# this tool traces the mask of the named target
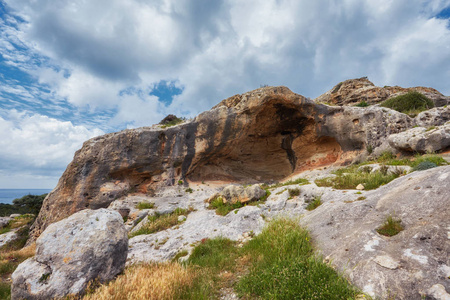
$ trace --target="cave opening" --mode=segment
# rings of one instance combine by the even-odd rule
[[[246,119],[241,120],[240,127],[235,129],[235,131],[224,147],[213,149],[195,164],[186,177],[192,181],[215,180],[237,182],[266,181],[279,181],[299,171],[324,163],[330,163],[336,160],[341,149],[338,143],[333,138],[317,137],[317,126],[313,115],[306,113],[299,104],[284,103],[282,99],[275,99],[256,109],[258,110]]]

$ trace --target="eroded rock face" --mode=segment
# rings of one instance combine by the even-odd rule
[[[318,103],[328,103],[334,105],[355,105],[364,101],[369,104],[375,104],[396,96],[412,91],[416,91],[421,93],[433,101],[434,105],[440,107],[450,103],[450,98],[443,95],[435,89],[426,87],[420,87],[404,88],[397,86],[391,86],[379,87],[374,85],[367,77],[363,77],[363,78],[347,80],[340,83],[327,92],[318,97],[314,101]]]
[[[191,121],[165,129],[157,126],[127,130],[98,137],[85,142],[65,171],[57,186],[45,199],[40,213],[31,231],[32,241],[50,224],[85,208],[96,209],[107,206],[112,202],[133,193],[152,195],[162,187],[200,181],[252,182],[280,180],[305,170],[334,163],[349,162],[368,148],[374,149],[385,143],[388,136],[413,127],[415,120],[403,114],[389,109],[377,107],[341,107],[321,105],[292,92],[287,87],[266,87],[226,99],[210,110],[201,114]]]
[[[50,225],[36,241],[36,255],[20,264],[12,275],[12,299],[50,299],[64,297],[70,294],[78,295],[83,292],[90,280],[98,279],[101,283],[111,280],[124,269],[128,250],[128,236],[121,217],[119,213],[105,209],[98,210],[83,210],[61,221]]]
[[[258,200],[267,193],[258,185],[256,184],[251,186],[245,187],[241,186],[231,185],[225,187],[220,194],[221,194],[225,202],[234,203],[238,202],[245,203]]]
[[[419,127],[413,128],[403,132],[389,136],[388,141],[391,146],[397,149],[404,151],[424,153],[432,153],[443,150],[450,146],[450,122],[444,125],[430,128]]]

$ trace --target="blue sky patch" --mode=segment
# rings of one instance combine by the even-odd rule
[[[152,91],[148,95],[153,95],[158,97],[160,102],[164,103],[166,107],[167,106],[171,104],[174,96],[182,94],[182,93],[184,89],[185,88],[177,86],[178,81],[170,81],[162,80],[157,84],[156,84]]]

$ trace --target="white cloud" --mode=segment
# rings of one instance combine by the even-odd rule
[[[0,170],[7,171],[7,176],[13,176],[20,177],[20,174],[25,174],[37,176],[43,178],[55,178],[61,175],[67,165],[73,157],[75,151],[80,148],[83,142],[92,137],[103,134],[102,130],[94,129],[89,129],[83,126],[75,126],[70,122],[64,122],[44,116],[36,114],[30,114],[13,110],[7,111],[2,110],[1,114],[9,117],[0,117]],[[31,178],[29,182],[23,182],[22,187],[34,187]],[[0,188],[7,188],[1,180]]]
[[[0,53],[9,65],[14,66],[38,79],[35,84],[23,85],[19,82],[5,82],[0,88],[0,96],[15,95],[27,103],[37,105],[44,99],[52,104],[39,104],[58,112],[58,104],[65,102],[75,116],[85,113],[98,114],[97,123],[108,130],[149,125],[158,122],[169,113],[192,116],[211,107],[224,98],[256,88],[262,84],[287,86],[296,92],[311,97],[316,97],[344,79],[367,76],[377,85],[431,86],[445,94],[450,95],[450,37],[449,20],[433,18],[442,10],[450,5],[450,0],[347,0],[343,1],[321,0],[287,0],[249,1],[226,0],[212,1],[182,0],[129,1],[115,0],[84,1],[80,0],[4,0],[27,23],[17,23],[12,17],[7,20],[12,26],[1,26]],[[172,103],[167,107],[150,94],[152,88],[162,80],[175,81],[184,88],[182,94],[175,96]],[[36,154],[49,165],[53,159],[61,164],[58,135],[42,136],[36,133],[34,143],[43,143],[46,138],[56,143],[55,150]],[[32,117],[27,114],[15,121],[3,120],[11,128],[22,128],[22,135],[31,130],[25,122],[44,124],[44,116]],[[79,133],[74,125],[51,119],[54,125],[67,134],[74,132],[77,142],[94,132],[81,126],[87,132]],[[18,149],[32,167],[32,156],[17,143]],[[92,119],[84,121],[81,116],[77,124],[94,124]],[[50,92],[43,92],[38,85],[48,88]],[[61,119],[66,111],[61,110]]]

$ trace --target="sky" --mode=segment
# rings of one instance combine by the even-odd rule
[[[170,113],[185,117],[192,117],[212,107],[223,99],[267,85],[274,86],[283,85],[306,97],[315,98],[343,80],[367,76],[375,85],[426,86],[435,88],[445,95],[450,95],[450,0],[214,0],[58,0],[0,0],[0,188],[54,188],[69,162],[85,140],[106,133],[155,124]]]

